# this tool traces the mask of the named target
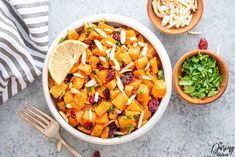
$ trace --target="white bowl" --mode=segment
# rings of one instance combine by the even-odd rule
[[[153,127],[159,120],[163,114],[167,107],[170,99],[172,88],[172,70],[170,60],[168,55],[165,49],[159,39],[146,27],[142,24],[130,18],[124,16],[108,14],[98,14],[100,15],[95,15],[83,18],[73,23],[66,28],[59,34],[50,47],[45,60],[42,77],[43,89],[45,98],[49,108],[51,112],[54,117],[63,128],[74,136],[84,141],[96,144],[106,145],[110,145],[121,144],[135,139],[139,137],[145,133]],[[64,121],[64,120],[60,115],[49,93],[48,84],[48,60],[53,48],[57,45],[61,38],[66,36],[69,29],[76,29],[82,27],[84,23],[89,22],[94,23],[101,20],[104,19],[108,22],[110,22],[128,26],[132,28],[142,34],[154,47],[157,51],[162,63],[165,77],[165,82],[167,86],[167,90],[166,94],[162,100],[157,111],[150,119],[145,125],[133,132],[120,138],[116,138],[104,139],[96,137],[91,136],[83,133],[74,128],[70,125]]]

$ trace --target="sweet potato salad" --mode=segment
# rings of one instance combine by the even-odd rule
[[[166,92],[166,85],[164,81],[164,76],[161,63],[156,51],[152,45],[139,33],[131,28],[124,26],[114,27],[103,21],[93,24],[85,24],[82,29],[68,31],[67,37],[60,41],[60,44],[69,40],[79,41],[80,44],[85,47],[85,50],[74,65],[61,83],[57,84],[55,80],[49,74],[49,90],[62,117],[72,126],[82,132],[89,135],[104,138],[108,138],[119,137],[131,133],[145,124],[158,109],[161,100],[164,96]]]

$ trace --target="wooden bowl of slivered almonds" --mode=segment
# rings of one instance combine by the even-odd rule
[[[169,34],[176,35],[186,33],[196,26],[200,20],[202,16],[204,7],[203,2],[203,0],[172,0],[174,1],[166,0],[148,0],[147,5],[147,11],[149,18],[154,26],[160,31],[164,33]]]
[[[213,102],[222,96],[227,86],[229,77],[228,68],[225,62],[216,54],[208,50],[194,50],[187,53],[180,58],[175,65],[173,72],[173,84],[176,91],[179,96],[188,102],[192,104],[199,105],[204,105]]]

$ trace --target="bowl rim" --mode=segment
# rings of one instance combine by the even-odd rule
[[[152,0],[147,0],[147,13],[149,18],[151,22],[154,26],[156,28],[161,32],[171,35],[178,35],[183,34],[189,31],[195,27],[200,21],[202,17],[204,10],[204,4],[203,0],[199,0],[197,1],[198,5],[200,2],[200,5],[197,6],[199,6],[201,5],[200,14],[195,18],[198,18],[194,21],[193,22],[194,16],[191,22],[192,23],[187,26],[178,28],[171,29],[173,28],[171,28],[169,29],[157,23],[155,18],[161,19],[156,15],[155,14],[153,9],[152,6]],[[151,16],[154,15],[156,16]]]
[[[76,137],[84,141],[95,144],[108,145],[112,145],[125,143],[129,141],[133,140],[142,135],[152,128],[159,120],[165,111],[168,105],[171,96],[172,86],[172,72],[171,63],[168,55],[160,40],[156,37],[154,33],[150,31],[147,27],[135,20],[125,16],[120,15],[108,14],[97,14],[99,15],[94,15],[86,17],[74,22],[65,28],[54,40],[50,47],[45,59],[42,76],[42,81],[44,96],[49,109],[53,116],[62,127],[71,134]],[[74,128],[66,122],[60,115],[49,93],[48,84],[48,60],[53,48],[57,45],[61,38],[66,36],[69,29],[77,29],[83,26],[87,21],[92,23],[97,22],[102,20],[104,18],[107,22],[111,22],[128,26],[132,28],[140,33],[153,45],[157,52],[161,60],[165,77],[165,81],[167,86],[167,91],[164,97],[161,102],[158,110],[150,119],[145,125],[133,132],[120,138],[103,139],[101,138],[95,137],[85,134]]]
[[[195,50],[193,50],[186,53],[182,56],[178,60],[175,65],[173,71],[173,84],[174,88],[179,96],[186,101],[193,104],[198,105],[205,105],[215,101],[216,100],[222,96],[226,89],[228,84],[229,75],[228,70],[228,68],[226,64],[220,56],[213,52],[209,50],[197,49]],[[223,82],[222,80],[220,91],[214,96],[205,98],[206,99],[191,98],[188,94],[184,93],[182,89],[179,85],[178,83],[179,83],[178,75],[181,67],[184,61],[188,58],[190,58],[194,56],[199,53],[208,55],[216,60],[218,65],[218,61],[220,63],[220,67],[223,68],[224,74],[225,72],[224,78]]]

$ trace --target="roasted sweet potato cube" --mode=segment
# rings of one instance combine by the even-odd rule
[[[148,62],[148,60],[146,56],[142,57],[135,61],[134,63],[137,69],[144,69],[146,66]]]
[[[124,91],[129,98],[132,94],[132,90],[133,92],[134,86],[130,84],[129,85],[125,85],[125,87]]]
[[[153,82],[149,80],[144,79],[143,82],[144,84],[148,86],[149,90],[151,90],[153,86]]]
[[[128,64],[132,62],[132,61],[128,53],[129,52],[123,52],[125,53],[121,53],[120,56],[120,57],[125,64]]]
[[[131,83],[130,83],[133,87],[134,85],[134,89],[138,89],[140,84],[141,82],[142,84],[142,80],[136,79]]]
[[[86,40],[86,32],[84,31],[82,31],[78,39],[79,41],[83,41]]]
[[[101,41],[102,45],[104,45],[108,47],[113,47],[111,45],[106,42],[108,41],[112,43],[115,44],[118,42],[114,39],[109,35],[108,34],[107,38],[103,38]]]
[[[148,98],[149,94],[149,90],[148,86],[144,84],[140,84],[137,92],[137,97],[138,101],[143,101]]]
[[[79,90],[81,88],[82,88],[84,83],[84,79],[82,78],[80,78],[76,77],[73,81],[73,87]]]
[[[78,126],[78,130],[84,133],[89,134],[91,133],[91,130],[88,130],[81,126]]]
[[[113,100],[120,92],[121,91],[117,88],[112,89],[114,90],[110,90],[110,99]]]
[[[76,119],[72,118],[73,117],[68,117],[68,123],[72,126],[74,127],[78,124],[77,123]]]
[[[76,119],[79,124],[83,124],[83,116],[85,112],[81,110],[79,111],[78,111],[76,115]]]
[[[96,116],[96,115],[92,110],[92,117],[90,118],[89,110],[87,110],[84,112],[83,119],[83,123],[90,122],[95,122]],[[91,118],[92,118],[92,119],[91,120]]]
[[[148,59],[150,59],[156,55],[156,51],[154,47],[153,48],[152,44],[148,43],[148,50],[146,55]]]
[[[128,49],[128,53],[132,61],[133,61],[137,60],[140,53],[140,49],[138,48],[131,47]]]
[[[62,102],[58,102],[57,105],[60,111],[65,112],[66,110],[65,104],[62,100]]]
[[[105,126],[105,125],[100,124],[96,124],[91,133],[92,136],[100,137],[103,130]]]
[[[101,70],[96,74],[102,83],[106,83],[106,78],[108,70],[104,69],[106,70]]]
[[[87,40],[91,40],[98,39],[99,40],[103,38],[97,33],[97,32],[93,30],[92,32],[91,30],[91,32],[87,38]]]
[[[155,56],[154,58],[153,58],[149,61],[150,63],[151,70],[153,74],[157,74],[158,70],[157,60]]]
[[[87,98],[87,95],[85,93],[81,92],[82,93],[75,94],[73,100],[76,104],[84,104]]]
[[[92,70],[91,65],[85,64],[80,64],[78,67],[78,69],[84,72],[88,75],[92,72]]]
[[[107,101],[103,101],[100,103],[99,104],[96,108],[95,106],[95,111],[98,116],[102,116],[106,111],[107,113],[107,111],[110,107],[111,106],[113,105],[109,102]]]
[[[130,125],[135,126],[136,124],[134,117],[128,116],[119,116],[118,119],[118,123],[121,129],[122,128],[127,128],[125,127],[129,125],[130,127]]]
[[[103,130],[101,134],[101,138],[108,138],[109,134],[109,131],[110,129],[107,125]]]
[[[113,90],[116,86],[116,80],[114,78],[113,80],[109,82],[106,86],[109,90]]]
[[[96,69],[97,67],[97,65],[99,62],[100,61],[98,57],[94,56],[91,56],[88,61],[92,68],[92,69]]]
[[[128,111],[141,112],[143,110],[139,102],[135,99],[134,99],[130,105],[129,104],[126,110]]]
[[[149,76],[152,80],[152,82],[155,82],[157,80],[157,76],[148,71],[147,70],[146,75]]]
[[[154,98],[160,98],[164,97],[164,96],[166,92],[166,85],[164,81],[165,80],[156,80],[154,83],[151,93]]]
[[[51,87],[50,92],[54,98],[58,98],[67,88],[67,85],[64,83],[62,83],[59,85],[52,86],[52,89]]]
[[[114,104],[114,106],[121,110],[121,111],[125,109],[127,101],[128,101],[128,97],[126,96],[121,92],[112,100],[112,104]]]
[[[113,27],[108,25],[103,22],[99,22],[98,27],[98,28],[102,30],[107,34],[111,34],[112,33],[114,28]]]
[[[133,117],[141,115],[140,114],[140,112],[137,112],[125,110],[124,113],[125,116],[129,116]]]
[[[150,109],[146,109],[144,113],[143,121],[148,120],[150,119],[148,118],[150,118],[152,114],[149,110]]]
[[[131,41],[130,38],[131,37],[136,37],[136,34],[134,30],[127,30],[126,33],[126,44],[129,44],[134,42],[135,41]]]
[[[78,111],[79,111],[86,105],[83,103],[76,104],[73,100],[72,102],[69,103],[73,106],[72,107]]]
[[[135,77],[140,78],[142,78],[143,75],[145,75],[145,71],[142,69],[138,69],[140,70],[135,70],[133,73]]]
[[[142,35],[138,35],[137,39],[139,40],[137,41],[144,42],[144,39]]]
[[[105,113],[101,116],[96,116],[96,118],[95,122],[101,124],[107,124],[109,122],[108,115],[109,114]]]
[[[105,50],[104,46],[102,51],[101,51],[97,48],[99,47],[95,47],[92,51],[93,54],[99,56],[106,56]]]
[[[68,40],[77,40],[79,36],[77,32],[75,31],[77,30],[72,29],[70,30],[68,30]]]
[[[63,99],[64,97],[64,103],[67,104],[73,100],[73,95],[69,92],[71,91],[67,91],[64,96]]]
[[[109,112],[109,119],[113,120],[117,118],[118,114],[117,112],[113,111],[111,112]]]

